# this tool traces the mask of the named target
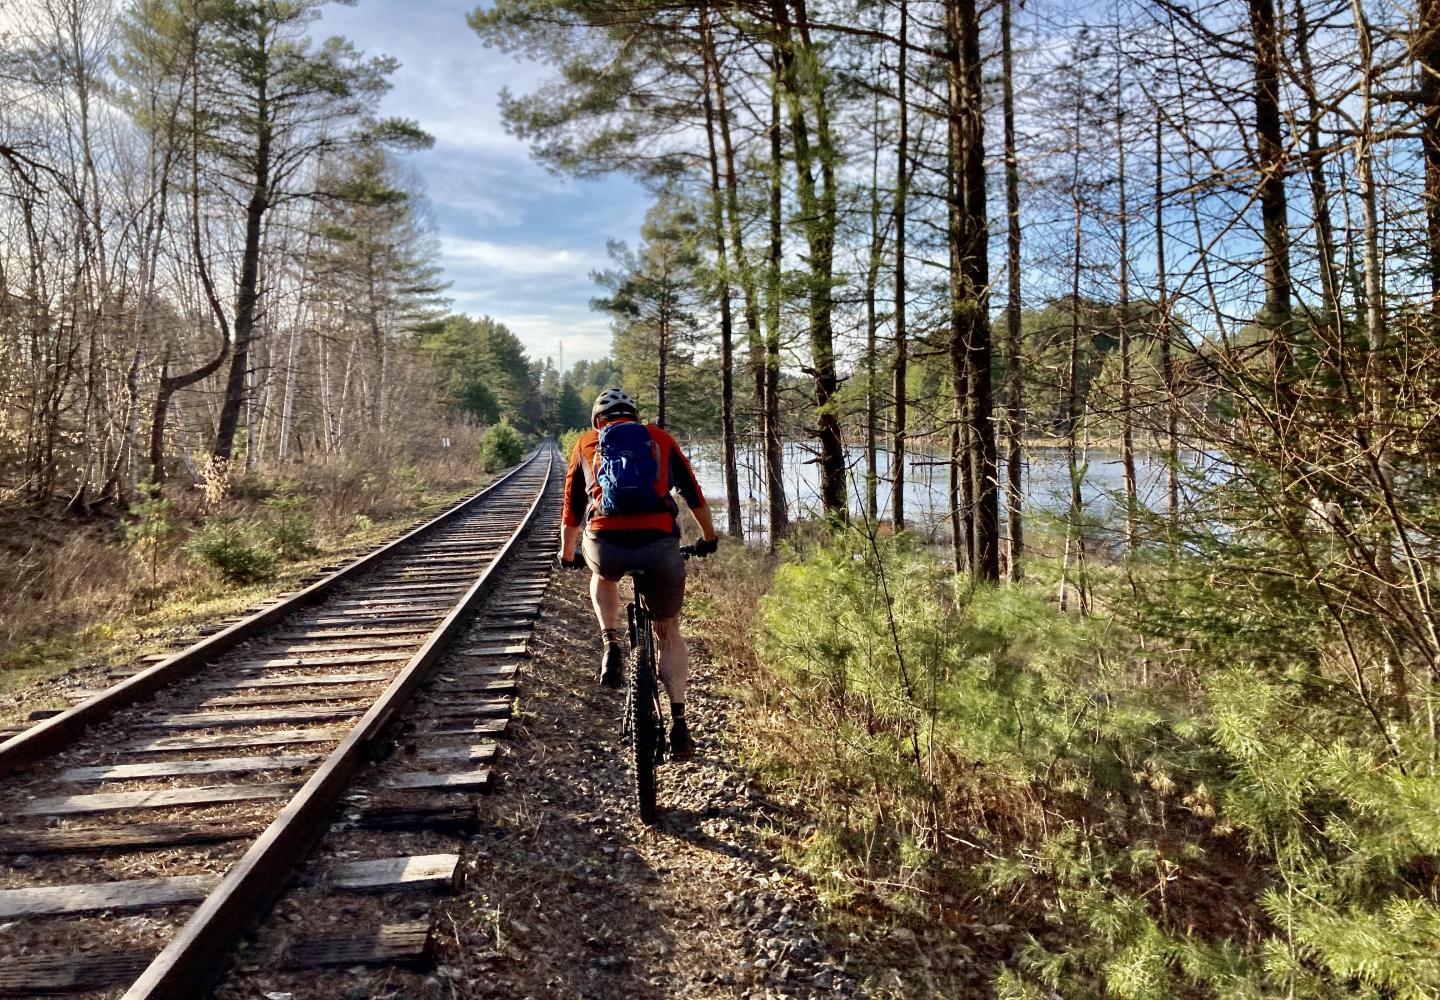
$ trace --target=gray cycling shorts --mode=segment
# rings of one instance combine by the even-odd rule
[[[617,581],[628,573],[639,572],[643,575],[636,577],[636,586],[652,616],[657,619],[673,618],[679,614],[684,600],[686,565],[680,552],[678,538],[662,538],[633,547],[618,544],[586,531],[581,548],[583,556],[591,571],[608,580]]]

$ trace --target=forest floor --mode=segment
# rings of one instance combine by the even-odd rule
[[[893,924],[882,914],[840,915],[826,906],[807,877],[786,860],[814,828],[803,800],[777,798],[746,762],[763,736],[748,727],[743,677],[735,676],[698,635],[711,627],[689,618],[692,680],[687,709],[699,745],[693,761],[663,766],[659,791],[663,814],[653,829],[634,818],[630,773],[617,734],[624,695],[598,687],[594,678],[599,647],[583,574],[560,574],[553,582],[536,628],[498,791],[484,803],[492,828],[476,839],[469,886],[441,918],[442,966],[419,991],[420,995],[472,998],[739,998],[840,996],[909,997],[984,995],[991,970],[967,949],[946,948],[938,930]]]

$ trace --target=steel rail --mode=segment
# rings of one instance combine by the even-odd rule
[[[298,610],[318,604],[338,586],[366,572],[399,549],[423,537],[479,503],[538,459],[552,445],[542,446],[524,462],[482,490],[398,538],[334,572],[280,602],[263,609],[243,619],[78,704],[27,729],[0,744],[0,777],[5,777],[67,747],[90,726],[184,678],[189,677],[219,655],[226,653],[246,641],[262,635],[280,620]]]
[[[536,452],[549,454],[546,474],[529,508],[494,559],[421,647],[404,666],[377,701],[227,874],[159,955],[125,993],[122,1000],[194,1000],[212,986],[232,956],[236,940],[268,910],[283,891],[295,865],[303,859],[328,828],[327,818],[345,788],[380,740],[388,724],[409,704],[436,658],[461,629],[473,605],[493,590],[498,574],[533,522],[552,485],[556,450],[548,443]]]

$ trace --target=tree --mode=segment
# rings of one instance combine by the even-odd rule
[[[328,152],[379,143],[412,146],[430,141],[412,122],[374,119],[373,111],[395,66],[393,59],[364,59],[345,41],[335,37],[313,47],[306,31],[324,0],[216,0],[200,25],[198,52],[207,67],[204,97],[198,95],[189,124],[221,172],[245,185],[244,233],[233,311],[233,344],[225,392],[212,452],[217,459],[229,461],[246,396],[251,352],[255,339],[263,227],[268,212],[306,193],[296,185],[308,163]]]
[[[1021,559],[1024,551],[1022,511],[1023,475],[1024,393],[1021,369],[1021,312],[1023,303],[1021,281],[1021,229],[1018,158],[1015,125],[1014,77],[1011,0],[1000,0],[1001,25],[1005,192],[1007,225],[1006,244],[1007,301],[1006,306],[1006,508],[1008,533],[1007,576],[1012,583],[1021,579]]]
[[[980,579],[999,580],[998,462],[993,419],[992,366],[992,333],[989,318],[989,284],[983,98],[979,16],[974,0],[949,0],[947,28],[952,55],[950,95],[951,132],[959,160],[951,215],[952,279],[952,379],[957,389],[955,420],[958,428],[963,422],[966,455],[954,450],[951,457],[960,473],[970,475],[967,535],[969,568]]]
[[[233,446],[244,428],[247,469],[269,456],[293,462],[312,446],[339,452],[349,439],[410,432],[434,414],[433,371],[411,349],[422,312],[438,304],[426,215],[391,160],[357,186],[357,153],[419,140],[412,126],[375,120],[372,111],[391,64],[361,57],[342,42],[310,38],[317,3],[139,0],[119,6],[90,0],[27,0],[7,26],[5,71],[0,84],[0,379],[0,481],[42,503],[63,491],[74,513],[132,497],[145,463],[157,483],[174,467],[171,459],[215,446],[217,416]],[[256,187],[256,167],[268,157],[268,186]],[[239,343],[249,352],[243,364],[226,365]],[[230,382],[230,400],[214,382],[222,371]]]
[[[770,9],[776,40],[777,66],[776,83],[788,114],[800,225],[807,247],[806,291],[808,300],[809,360],[807,371],[813,381],[813,399],[820,446],[821,498],[827,516],[843,520],[848,516],[843,434],[839,417],[832,402],[839,386],[834,347],[834,257],[838,215],[836,167],[839,154],[831,133],[829,86],[822,53],[815,47],[804,1],[791,6],[779,0],[771,0]]]
[[[584,399],[575,386],[567,380],[561,386],[553,428],[553,432],[558,436],[566,431],[578,428],[583,429],[590,426],[590,402]]]
[[[699,220],[694,208],[674,193],[662,197],[649,212],[641,229],[642,246],[635,252],[616,242],[608,245],[614,268],[593,273],[592,279],[611,294],[592,300],[592,307],[610,313],[615,323],[616,353],[624,372],[627,390],[654,398],[655,423],[666,427],[672,362],[688,360],[688,352],[697,337],[693,306],[698,292],[696,236]]]
[[[909,8],[907,0],[899,0],[899,28],[896,81],[897,119],[895,202],[894,206],[895,228],[894,301],[893,432],[891,451],[892,500],[892,520],[896,531],[905,529],[905,506],[907,407],[907,364],[908,358],[907,317],[906,232],[909,177],[909,155],[908,47]]]
[[[317,283],[316,299],[323,299],[328,315],[354,326],[366,343],[370,382],[368,424],[372,431],[384,431],[394,415],[388,404],[393,351],[407,349],[417,332],[436,318],[444,285],[435,262],[433,240],[420,226],[415,214],[416,196],[405,189],[390,154],[380,147],[366,147],[341,156],[321,182],[334,199],[332,213],[320,220],[319,246],[311,250],[316,259],[310,265]]]

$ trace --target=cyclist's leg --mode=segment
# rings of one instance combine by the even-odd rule
[[[677,616],[664,619],[654,619],[654,625],[657,638],[659,671],[672,704],[684,704],[688,680],[688,651]]]
[[[620,593],[620,583],[627,568],[619,562],[616,550],[597,535],[587,531],[582,538],[581,554],[591,571],[590,592],[593,607],[602,631],[619,629],[623,603]]]
[[[683,605],[686,576],[685,563],[675,539],[665,539],[646,547],[647,572],[639,585],[653,620],[657,638],[659,671],[673,705],[684,703],[688,671],[688,654],[679,625],[679,614]]]
[[[671,724],[670,747],[672,758],[679,761],[690,760],[695,751],[695,742],[686,717],[685,706],[689,662],[688,651],[680,626],[678,615],[654,621],[658,648],[659,672],[671,703]]]
[[[622,603],[619,581],[606,579],[598,573],[592,572],[590,584],[590,593],[595,613],[602,631],[619,629]]]
[[[621,597],[619,583],[623,576],[623,567],[615,565],[615,554],[612,547],[606,545],[597,537],[586,531],[580,550],[591,570],[590,593],[594,610],[601,630],[602,650],[598,679],[602,685],[613,689],[622,686],[624,654],[620,624]]]

